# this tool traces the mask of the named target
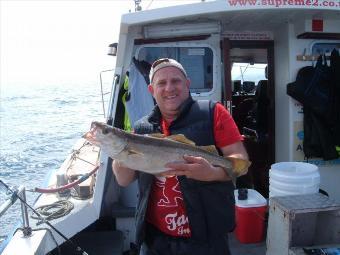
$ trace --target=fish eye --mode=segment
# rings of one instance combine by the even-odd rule
[[[105,127],[102,132],[104,135],[109,133],[111,130],[109,127]]]

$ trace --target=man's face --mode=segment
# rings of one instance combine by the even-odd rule
[[[189,88],[190,82],[178,68],[174,67],[166,67],[157,71],[154,75],[152,83],[147,87],[155,99],[163,115],[175,115],[179,113],[179,109],[182,104],[189,96]]]

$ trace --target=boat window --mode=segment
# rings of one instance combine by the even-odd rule
[[[267,64],[251,63],[243,63],[235,62],[232,66],[231,77],[232,75],[232,83],[233,87],[232,89],[234,93],[242,93],[240,92],[249,93],[255,93],[256,87],[259,81],[262,80],[267,80],[266,76],[266,70]]]
[[[339,42],[336,42],[332,43],[314,43],[312,47],[312,55],[317,55],[324,54],[329,55],[332,51],[334,49],[340,49],[340,44]]]
[[[166,57],[175,59],[181,63],[186,70],[189,78],[191,80],[190,91],[196,93],[207,92],[212,90],[213,84],[213,53],[211,49],[207,47],[142,47],[138,53],[138,60],[142,60],[146,61],[151,64],[154,61],[159,58]]]

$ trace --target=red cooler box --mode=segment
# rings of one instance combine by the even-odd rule
[[[240,188],[240,194],[246,192],[247,194],[247,198],[242,200],[242,196],[239,197],[239,190],[234,190],[235,198],[235,205],[236,223],[236,227],[234,231],[237,239],[242,243],[254,243],[261,242],[264,237],[265,219],[265,215],[267,208],[267,201],[260,193],[255,190],[251,189],[243,189],[243,192]]]

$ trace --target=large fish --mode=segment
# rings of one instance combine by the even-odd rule
[[[228,158],[222,157],[215,153],[204,147],[195,146],[194,143],[187,139],[182,135],[177,135],[165,137],[160,134],[154,135],[145,135],[133,134],[100,122],[93,122],[90,131],[86,133],[83,137],[92,143],[98,146],[111,157],[121,162],[125,167],[153,174],[157,174],[170,169],[164,167],[165,163],[177,161],[184,162],[183,155],[197,156],[202,157],[209,161],[211,164],[220,166],[225,168],[232,179],[245,173],[251,162],[246,160],[230,157]]]

